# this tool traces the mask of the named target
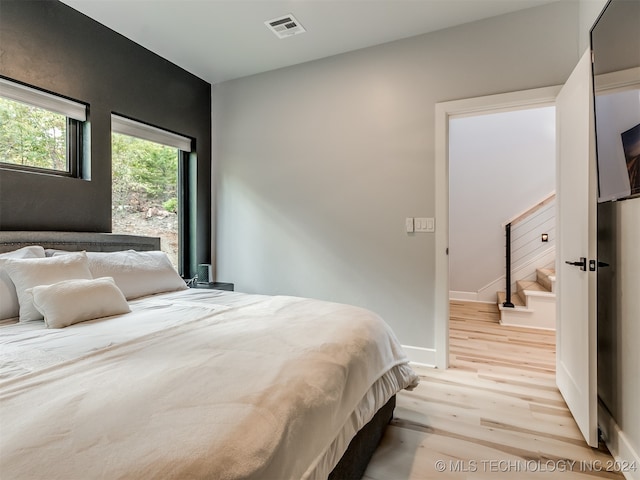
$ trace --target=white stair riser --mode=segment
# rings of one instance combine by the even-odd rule
[[[501,314],[501,318],[500,323],[504,325],[517,326],[555,330],[556,326],[556,314],[555,295],[547,293],[545,294],[535,294],[527,295],[527,307],[507,308],[500,306]]]

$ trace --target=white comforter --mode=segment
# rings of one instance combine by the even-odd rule
[[[204,290],[190,290],[133,301],[131,314],[83,323],[59,330],[45,329],[41,322],[0,326],[0,471],[3,479],[108,479],[125,478],[306,479],[325,478],[346,448],[351,438],[395,392],[418,383],[397,341],[385,323],[369,311],[345,305],[291,297],[271,297]]]

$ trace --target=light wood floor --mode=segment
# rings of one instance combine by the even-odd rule
[[[450,368],[446,370],[414,367],[421,378],[421,384],[411,392],[404,391],[398,394],[395,416],[365,473],[365,480],[417,480],[437,478],[472,479],[571,479],[624,478],[621,474],[606,470],[613,460],[606,448],[592,449],[586,445],[555,384],[555,332],[500,326],[497,307],[487,304],[452,302],[450,325]]]

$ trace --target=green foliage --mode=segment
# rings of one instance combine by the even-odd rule
[[[0,98],[0,161],[7,163],[63,171],[67,171],[66,140],[66,116],[3,98]]]
[[[112,134],[112,232],[117,233],[124,233],[155,236],[161,237],[161,247],[169,256],[173,264],[177,267],[179,246],[178,233],[177,197],[178,183],[178,164],[179,158],[178,149],[120,134]]]
[[[150,200],[161,205],[177,197],[178,155],[176,149],[133,137],[114,133],[112,137],[112,177],[114,200],[114,205],[131,205],[133,196],[138,198],[138,203],[147,204]]]
[[[177,213],[178,203],[177,197],[173,197],[163,203],[163,207],[166,211],[174,213]]]

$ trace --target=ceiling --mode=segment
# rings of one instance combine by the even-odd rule
[[[61,1],[212,84],[421,34],[548,3],[554,0],[293,0],[287,1],[265,0],[63,0]],[[280,40],[265,26],[264,21],[292,13],[308,32]]]

